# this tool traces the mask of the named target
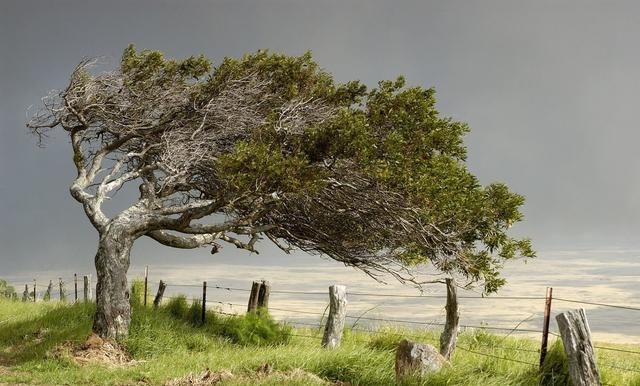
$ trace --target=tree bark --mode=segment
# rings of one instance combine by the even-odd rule
[[[130,301],[130,295],[126,276],[130,261],[130,253],[135,237],[125,226],[115,223],[111,223],[100,236],[98,249],[95,260],[97,274],[96,295],[96,301],[97,307],[93,325],[93,332],[102,338],[115,340],[123,338],[128,335],[131,316]]]
[[[447,290],[446,313],[446,320],[444,328],[440,338],[440,354],[448,360],[450,360],[455,349],[457,337],[459,321],[459,317],[457,297],[455,283],[452,278],[447,278],[446,281]]]

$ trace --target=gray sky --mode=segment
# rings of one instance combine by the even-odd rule
[[[63,88],[74,65],[84,56],[106,56],[114,65],[128,42],[140,48],[158,49],[177,57],[203,53],[218,62],[225,56],[237,56],[262,48],[294,55],[311,49],[319,63],[339,80],[359,79],[370,85],[403,73],[410,84],[437,88],[440,112],[469,123],[473,132],[468,136],[469,166],[484,182],[503,181],[527,198],[525,222],[513,229],[519,234],[530,236],[539,250],[593,248],[640,248],[640,193],[637,108],[640,85],[640,52],[638,48],[640,3],[633,1],[415,1],[147,1],[64,1],[0,0],[0,274],[18,270],[58,268],[62,265],[91,268],[97,238],[78,204],[69,196],[68,186],[74,175],[69,144],[63,135],[53,135],[46,149],[40,149],[24,127],[26,109],[53,88]],[[185,252],[155,247],[149,240],[137,244],[133,257],[137,264],[156,261],[204,262],[213,258],[204,250]],[[270,248],[262,256],[249,258],[226,247],[220,260],[249,262],[278,260]]]

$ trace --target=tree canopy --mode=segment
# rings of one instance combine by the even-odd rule
[[[191,248],[209,245],[214,253],[225,243],[254,252],[259,238],[267,238],[287,252],[294,248],[324,254],[379,279],[389,273],[401,281],[420,282],[412,274],[412,266],[428,263],[441,273],[465,278],[470,283],[480,283],[486,292],[495,292],[505,281],[498,275],[505,259],[535,255],[528,240],[508,236],[509,226],[521,220],[524,198],[499,183],[484,186],[467,170],[464,138],[469,126],[438,114],[434,89],[407,87],[402,77],[370,89],[357,81],[337,83],[329,73],[320,68],[309,53],[296,57],[260,51],[240,58],[226,58],[216,66],[201,55],[180,60],[166,59],[159,51],[138,51],[131,45],[124,51],[120,66],[111,72],[92,73],[90,61],[84,61],[73,71],[68,87],[44,99],[44,108],[27,124],[42,139],[50,129],[61,127],[71,138],[78,175],[71,188],[72,196],[81,203],[93,225],[102,233],[124,218],[139,218],[132,232],[137,236],[147,236],[170,247]],[[131,207],[111,219],[101,209],[104,200],[130,182],[139,185],[140,197]]]

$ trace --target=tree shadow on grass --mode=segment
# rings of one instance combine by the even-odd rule
[[[8,366],[21,364],[27,362],[45,359],[51,350],[67,341],[83,342],[91,331],[92,320],[96,305],[90,303],[84,304],[80,303],[71,305],[61,305],[31,319],[14,321],[3,325],[0,331],[0,365]]]

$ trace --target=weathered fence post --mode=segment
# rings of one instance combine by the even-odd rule
[[[59,278],[59,297],[60,301],[64,302],[66,301],[66,297],[64,285],[62,278]]]
[[[161,280],[160,279],[158,290],[153,303],[154,307],[155,308],[159,307],[162,301],[163,295],[166,288],[166,284]]]
[[[33,302],[36,302],[37,298],[37,284],[36,279],[34,279],[33,294]]]
[[[88,298],[89,284],[88,277],[89,276],[85,275],[83,277],[83,299],[85,303],[88,302]]]
[[[74,300],[77,304],[78,296],[78,288],[77,277],[77,273],[74,273]]]
[[[93,295],[92,278],[92,274],[89,274],[88,277],[88,297],[89,301],[92,301],[93,299]]]
[[[346,287],[342,285],[333,285],[329,287],[330,308],[324,333],[322,342],[322,346],[328,348],[335,348],[340,346],[343,331],[345,323],[347,304],[347,298]]]
[[[144,298],[143,303],[146,308],[147,305],[147,300],[148,282],[148,266],[145,266],[144,288]]]
[[[552,294],[553,288],[547,287],[545,298],[545,305],[544,314],[542,335],[542,339],[540,353],[540,359],[539,366],[542,367],[547,354],[548,346],[548,340],[550,319],[550,315],[552,300]]]
[[[271,287],[269,282],[263,280],[261,284],[260,285],[258,293],[257,306],[259,308],[268,308],[268,305]]]
[[[259,282],[254,281],[252,284],[250,295],[248,302],[247,312],[253,312],[257,310],[258,302],[258,298],[261,285],[261,283]]]
[[[23,293],[22,301],[24,302],[28,301],[30,296],[28,286],[28,284],[25,284],[25,289]]]
[[[591,340],[591,335],[590,330],[584,309],[566,311],[556,316],[556,320],[562,337],[563,345],[569,361],[569,372],[574,386],[601,386],[600,378],[597,367],[595,355]]]
[[[448,360],[450,360],[455,349],[457,337],[459,321],[459,317],[457,295],[455,281],[451,278],[445,279],[447,291],[447,297],[445,309],[446,311],[446,319],[444,328],[440,338],[440,354]]]
[[[43,301],[50,301],[51,297],[51,294],[53,286],[52,280],[51,279],[46,290],[43,296]]]
[[[204,324],[206,319],[206,294],[207,282],[205,281],[203,281],[203,285],[202,304],[202,311],[201,318],[202,324]]]

